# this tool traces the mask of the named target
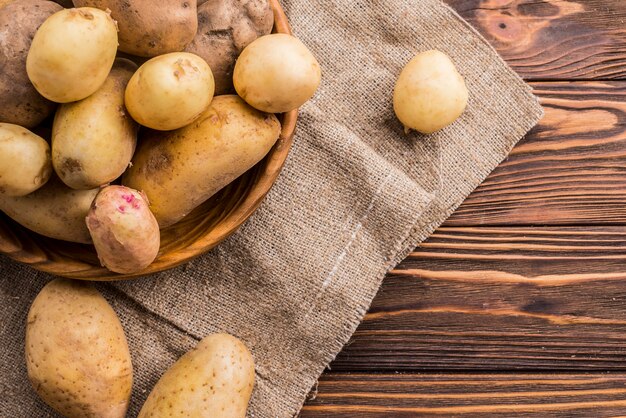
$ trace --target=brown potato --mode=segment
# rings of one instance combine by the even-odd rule
[[[161,0],[156,3],[152,0],[73,0],[74,6],[79,7],[88,6],[111,11],[111,16],[117,21],[119,30],[119,49],[124,52],[143,57],[152,57],[171,52],[180,52],[195,36],[198,26],[197,9],[196,0]]]
[[[28,78],[26,67],[26,60],[32,40],[37,30],[49,16],[62,9],[59,5],[50,1],[42,0],[18,0],[0,7],[0,26],[3,30],[0,40],[0,65],[2,69],[0,73],[0,122],[10,123],[29,128],[35,127],[54,111],[56,105],[39,94]]]
[[[198,31],[192,42],[184,50],[196,54],[203,58],[210,66],[215,79],[215,94],[220,95],[234,92],[233,83],[233,71],[236,59],[244,48],[258,37],[271,33],[274,21],[273,13],[268,0],[208,0],[198,7]]]

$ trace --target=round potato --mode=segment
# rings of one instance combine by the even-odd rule
[[[108,13],[94,8],[80,8],[76,9],[64,9],[50,16],[41,26],[35,35],[28,53],[26,68],[29,78],[39,93],[50,100],[61,103],[65,103],[83,99],[94,93],[104,82],[114,62],[118,41],[116,24]]]
[[[160,242],[159,226],[154,216],[150,211],[148,202],[144,195],[132,189],[121,186],[109,186],[102,189],[95,198],[86,219],[86,223],[102,265],[114,272],[128,274],[139,272],[149,266],[154,260],[158,254]]]
[[[293,110],[299,107],[312,97],[320,84],[321,76],[320,66],[315,58],[303,43],[296,38],[286,34],[271,34],[259,38],[247,46],[242,52],[235,65],[233,80],[236,91],[247,103],[259,110],[272,113],[281,113]]]
[[[111,11],[111,15],[117,22],[119,29],[119,50],[134,55],[146,57],[152,57],[166,53],[182,51],[196,35],[198,24],[196,0],[160,0],[156,3],[152,0],[73,0],[74,5],[78,7],[88,6]]]
[[[239,339],[227,334],[214,334],[205,338],[191,351],[182,356],[160,379],[150,394],[139,413],[138,418],[161,417],[179,418],[196,417],[216,417],[245,418],[248,405],[254,385],[255,374],[253,358],[246,346]]]
[[[0,195],[15,196],[23,196],[36,190],[47,182],[51,174],[50,147],[46,141],[23,127],[11,124],[0,123]]]
[[[28,375],[34,389],[47,404],[66,417],[122,418],[126,416],[132,385],[132,365],[128,345],[120,322],[110,305],[92,286],[85,282],[57,279],[48,283],[34,300],[29,311],[26,331],[25,352]]]
[[[40,0],[19,0],[0,7],[0,65],[1,69],[0,74],[0,122],[10,123],[29,128],[35,127],[54,111],[55,104],[40,95],[30,81],[26,69],[26,61],[31,42],[37,30],[48,17],[63,9],[58,5],[50,1]]]
[[[268,0],[210,0],[198,6],[198,31],[192,42],[184,50],[199,55],[209,64],[215,79],[215,95],[221,95],[234,92],[233,81],[233,71],[236,59],[244,48],[258,37],[271,33],[274,20],[273,13]]]
[[[133,76],[128,84],[125,94],[125,102],[130,115],[140,124],[153,129],[162,130],[175,130],[191,123],[210,105],[214,92],[214,79],[210,68],[204,60],[195,54],[187,53],[170,53],[153,58],[142,65]]]
[[[397,80],[394,91],[393,104],[395,113],[407,132],[411,129],[427,134],[435,132],[454,122],[465,110],[468,100],[468,91],[463,78],[459,73],[450,58],[440,51],[433,50],[418,54],[404,67]]]
[[[117,59],[108,77],[100,89],[90,96],[80,101],[61,105],[55,116],[52,134],[52,161],[56,172],[65,184],[76,189],[91,189],[108,183],[121,176],[130,163],[136,144],[138,126],[127,113],[124,104],[124,96],[125,88],[137,67],[133,62],[123,59]]]

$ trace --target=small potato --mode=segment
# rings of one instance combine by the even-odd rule
[[[58,5],[50,1],[40,0],[15,0],[4,6],[0,5],[0,68],[0,122],[16,124],[28,128],[35,127],[54,111],[55,104],[40,95],[30,81],[26,69],[26,62],[29,49],[33,38],[37,30],[49,16],[63,9]]]
[[[136,144],[138,126],[127,113],[124,104],[124,94],[126,86],[137,67],[133,62],[123,59],[117,59],[108,77],[100,89],[90,96],[80,101],[61,105],[56,114],[53,126],[52,139],[52,161],[56,172],[65,184],[74,189],[91,189],[108,183],[121,176],[130,163]]]
[[[0,195],[13,196],[23,196],[37,190],[47,182],[51,174],[50,147],[46,141],[23,127],[11,124],[0,123]]]
[[[66,417],[79,418],[122,418],[126,416],[132,385],[132,365],[127,342],[120,321],[109,304],[92,286],[85,282],[57,279],[48,283],[33,301],[28,316],[25,346],[26,362],[29,378],[35,391],[47,404]]]
[[[91,243],[91,238],[85,224],[85,220],[91,204],[100,189],[84,190],[74,190],[69,188],[59,180],[57,176],[52,176],[45,185],[33,193],[19,197],[11,197],[0,194],[0,210],[19,224],[37,233],[51,238],[80,243]]]
[[[393,104],[395,113],[407,132],[411,129],[427,134],[435,132],[453,123],[465,110],[468,100],[468,91],[463,78],[458,72],[450,58],[440,51],[432,50],[417,55],[404,67],[397,80],[394,91]]]
[[[33,39],[26,63],[26,67],[29,78],[39,93],[50,100],[61,103],[65,103],[84,99],[99,89],[107,77],[115,59],[118,41],[116,24],[108,13],[94,8],[80,8],[76,9],[64,9],[50,16],[41,26]]]
[[[119,186],[109,186],[102,189],[96,197],[86,218],[86,222],[99,258],[103,266],[114,272],[126,274],[135,273],[144,269],[152,263],[158,254],[160,243],[160,236],[158,224],[150,210],[148,202],[144,195],[127,187]]]
[[[239,339],[227,334],[214,334],[205,338],[191,351],[182,356],[158,381],[139,413],[138,418],[165,417],[175,418],[204,417],[244,418],[254,385],[255,374],[253,358],[246,346]]]
[[[273,34],[260,37],[245,48],[235,64],[233,80],[236,91],[248,104],[262,111],[272,113],[281,113],[290,111],[299,107],[313,96],[321,81],[321,71],[318,62],[304,44],[295,37],[285,34]]]
[[[168,132],[147,131],[140,142],[132,164],[123,177],[123,184],[146,193],[151,204],[151,209],[162,228],[178,222],[192,210],[260,161],[270,150],[279,137],[281,128],[279,121],[273,114],[262,113],[249,106],[238,97],[233,96],[217,96],[197,121],[179,130]]]
[[[133,76],[128,84],[125,94],[126,107],[133,118],[142,125],[156,130],[171,130],[180,128],[193,122],[210,105],[214,92],[214,79],[210,68],[206,62],[195,54],[187,53],[172,53],[153,58],[141,66]]]

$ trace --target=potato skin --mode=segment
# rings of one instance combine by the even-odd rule
[[[454,122],[465,110],[468,100],[468,91],[463,78],[458,72],[450,58],[441,51],[432,50],[418,54],[404,67],[399,76],[394,89],[393,106],[397,117],[405,127],[405,131],[412,129],[427,134],[435,132]]]
[[[275,115],[262,113],[250,107],[236,95],[216,96],[212,103],[196,122],[176,131],[166,132],[147,131],[140,143],[133,159],[133,164],[125,174],[122,183],[127,186],[144,192],[150,201],[151,209],[162,228],[176,223],[192,210],[249,169],[266,155],[279,137],[281,126]]]
[[[151,59],[142,65],[133,76],[129,82],[125,93],[125,102],[130,115],[140,124],[153,129],[162,130],[171,130],[180,128],[193,122],[209,105],[213,97],[214,89],[214,79],[210,68],[204,60],[195,54],[179,52],[162,55]]]
[[[203,339],[195,348],[184,355],[162,376],[148,397],[137,418],[171,417],[175,418],[198,417],[215,417],[244,418],[254,385],[254,361],[246,346],[239,339],[227,334],[213,334]]]
[[[53,112],[56,105],[39,94],[28,78],[26,70],[26,61],[31,42],[37,30],[49,16],[63,9],[58,5],[50,1],[40,0],[18,0],[0,7],[0,122],[11,123],[31,129],[40,123]]]
[[[52,161],[57,174],[65,184],[74,189],[91,189],[108,183],[121,176],[130,163],[136,145],[138,126],[126,111],[124,104],[124,94],[126,86],[138,66],[126,59],[117,59],[104,84],[92,95],[80,101],[61,105],[55,116],[52,135]]]
[[[12,197],[0,195],[0,210],[23,226],[35,232],[48,237],[67,241],[88,244],[92,241],[85,223],[85,219],[91,204],[99,189],[85,190],[74,190],[69,188],[53,175],[45,185],[33,193],[19,197]]]
[[[104,298],[89,284],[85,282],[56,279],[47,284],[35,299],[28,314],[25,350],[28,375],[34,389],[47,404],[65,416],[75,418],[124,418],[128,406],[132,384],[132,365],[126,338],[118,317]]]
[[[158,254],[160,242],[160,235],[158,223],[150,211],[148,202],[144,195],[132,189],[121,186],[109,186],[102,189],[96,197],[86,218],[86,222],[100,260],[103,266],[114,272],[125,274],[135,273],[144,269],[152,263]]]
[[[145,57],[152,57],[172,52],[182,51],[185,47],[195,36],[198,26],[196,0],[161,0],[157,3],[152,0],[73,0],[74,6],[79,7],[88,6],[111,11],[111,15],[117,22],[119,29],[119,50],[134,55]]]
[[[52,15],[41,25],[32,42],[26,62],[28,77],[39,93],[50,100],[61,103],[71,102],[83,99],[94,93],[104,82],[113,64],[117,49],[117,26],[109,14],[101,10],[93,8],[79,8],[77,9],[64,9]]]
[[[13,196],[23,196],[32,192],[43,186],[48,180],[51,174],[50,147],[45,140],[23,127],[11,124],[0,123],[0,195]]]
[[[215,95],[222,95],[234,92],[233,81],[233,71],[236,59],[244,48],[260,36],[271,33],[274,21],[273,13],[268,0],[210,0],[198,6],[198,31],[191,43],[184,50],[199,55],[209,64],[215,79]]]

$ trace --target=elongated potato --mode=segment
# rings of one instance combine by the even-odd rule
[[[100,189],[82,190],[74,190],[69,188],[59,180],[57,176],[53,176],[43,187],[28,195],[19,197],[12,197],[0,195],[0,210],[24,227],[47,237],[79,243],[91,243],[91,238],[85,224],[85,220],[91,204]]]
[[[61,105],[58,110],[54,120],[52,136],[52,161],[55,171],[65,184],[74,189],[89,189],[106,184],[121,176],[130,163],[136,145],[138,124],[127,114],[124,104],[124,94],[126,86],[138,66],[126,59],[117,59],[111,72],[100,89],[92,95],[80,101]]]
[[[35,299],[28,314],[25,349],[28,376],[36,392],[46,403],[66,417],[79,418],[124,418],[128,407],[132,384],[132,365],[127,342],[120,322],[110,305],[92,286],[85,282],[56,279],[47,284]]]
[[[239,339],[227,334],[214,334],[205,338],[191,351],[182,356],[159,380],[140,411],[138,418],[147,418],[168,417],[172,418],[205,417],[244,418],[253,388],[255,375],[253,358],[245,345]]]
[[[263,113],[252,108],[235,95],[216,96],[212,103],[196,122],[179,130],[168,132],[148,131],[142,140],[134,157],[132,165],[123,177],[123,185],[145,192],[150,202],[150,207],[161,227],[172,225],[261,160],[269,151],[280,135],[280,124],[275,115]]]
[[[50,16],[41,26],[35,35],[28,53],[26,68],[29,78],[39,93],[50,100],[61,103],[65,103],[83,99],[94,93],[104,82],[113,64],[117,50],[117,28],[115,22],[107,12],[93,8],[79,8],[77,9],[64,9]]]

